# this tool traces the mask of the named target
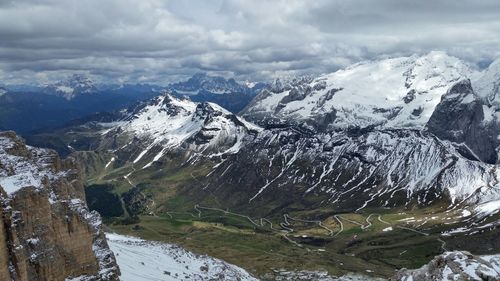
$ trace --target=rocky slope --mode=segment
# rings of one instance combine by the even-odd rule
[[[428,264],[417,270],[405,270],[401,271],[394,277],[389,280],[408,281],[429,281],[452,280],[463,281],[461,280],[488,281],[500,280],[500,256],[496,255],[488,256],[475,256],[467,252],[460,252],[447,252],[435,258]]]
[[[468,159],[467,154],[448,142],[440,140],[431,134],[418,131],[380,130],[365,132],[361,134],[325,133],[312,135],[289,129],[275,129],[262,132],[252,143],[244,146],[238,154],[230,155],[215,168],[208,179],[210,183],[207,188],[214,188],[229,198],[230,194],[242,194],[233,205],[245,205],[272,206],[271,202],[277,199],[276,194],[290,194],[285,198],[278,199],[284,204],[296,205],[302,202],[304,208],[311,208],[327,205],[340,210],[359,210],[366,207],[387,207],[419,205],[424,206],[439,202],[448,202],[447,205],[460,204],[474,205],[500,199],[500,186],[497,180],[500,174],[497,166]],[[216,187],[225,184],[227,193]]]
[[[1,202],[0,273],[0,280],[64,280],[74,278],[81,280],[118,280],[119,271],[112,253],[109,249],[102,229],[99,215],[95,212],[89,212],[86,206],[80,174],[72,160],[60,160],[55,152],[26,146],[23,140],[11,132],[0,132],[0,194]]]

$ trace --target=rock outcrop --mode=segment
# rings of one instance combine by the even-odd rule
[[[427,125],[428,130],[440,138],[452,141],[456,143],[463,143],[474,153],[479,160],[492,164],[497,163],[497,154],[496,150],[499,143],[497,136],[500,129],[500,123],[492,122],[486,122],[483,108],[487,108],[483,101],[476,95],[469,80],[463,80],[452,86],[448,92],[442,96],[441,101],[436,107]]]
[[[80,171],[71,159],[61,160],[55,152],[26,146],[23,140],[11,132],[0,132],[0,280],[70,280],[74,278],[81,280],[118,280],[119,270],[113,254],[109,249],[102,229],[99,214],[88,210],[84,197],[83,185],[80,179]]]
[[[432,261],[420,268],[415,270],[403,270],[397,273],[394,277],[388,280],[395,281],[421,281],[448,280],[467,281],[471,280],[486,281],[495,281],[500,280],[500,256],[496,255],[492,256],[474,256],[467,252],[447,252],[434,258]]]

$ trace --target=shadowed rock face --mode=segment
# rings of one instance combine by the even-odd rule
[[[455,280],[461,281],[472,280],[479,280],[492,281],[499,280],[500,272],[500,255],[486,256],[474,256],[467,252],[456,252],[447,252],[434,258],[431,262],[419,269],[413,270],[403,270],[397,273],[394,277],[388,280],[395,281],[420,281]]]
[[[500,130],[499,124],[494,122],[486,122],[483,107],[486,106],[483,101],[476,96],[469,80],[464,80],[454,85],[450,89],[442,98],[429,120],[427,124],[428,130],[440,138],[452,141],[458,143],[465,143],[481,161],[492,164],[498,163],[496,148],[500,144],[497,135]]]
[[[72,160],[60,160],[55,152],[26,146],[24,141],[11,132],[0,132],[0,207],[1,211],[0,220],[0,280],[64,280],[78,277],[82,280],[118,280],[119,271],[112,252],[108,248],[101,226],[100,216],[96,213],[89,212],[85,200],[79,171]]]

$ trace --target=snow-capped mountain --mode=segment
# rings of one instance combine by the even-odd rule
[[[209,92],[215,94],[225,94],[239,92],[246,92],[248,88],[238,83],[233,79],[226,79],[222,77],[214,76],[209,76],[203,73],[197,73],[187,80],[187,81],[175,83],[170,86],[175,91],[180,94],[189,95],[196,95],[203,91]]]
[[[176,96],[187,96],[192,100],[198,102],[213,102],[218,104],[230,111],[236,113],[243,109],[255,96],[258,92],[264,88],[265,84],[261,83],[239,83],[232,79],[227,79],[217,76],[209,76],[203,73],[198,73],[186,81],[175,83],[170,85],[169,88]]]
[[[0,96],[1,96],[7,93],[8,92],[7,89],[3,88],[4,87],[0,87]]]
[[[109,136],[115,138],[117,134],[124,136],[127,141],[121,146],[117,147],[116,143],[112,144],[118,152],[128,151],[127,155],[134,155],[133,163],[146,163],[142,168],[147,168],[160,159],[169,151],[181,149],[193,153],[200,153],[216,155],[229,154],[238,152],[245,138],[258,132],[260,128],[231,113],[223,108],[213,103],[196,103],[188,99],[175,97],[169,94],[165,94],[139,106],[128,112],[127,121],[122,121],[105,132],[105,138]],[[132,151],[137,151],[138,147],[142,150],[138,153],[128,153]]]
[[[458,59],[441,52],[432,52],[427,55],[420,57],[415,56],[360,63],[334,73],[320,76],[316,78],[306,77],[298,78],[287,81],[276,80],[268,89],[264,91],[244,110],[243,115],[250,120],[258,121],[267,118],[276,118],[289,121],[308,122],[315,126],[321,127],[340,128],[376,126],[386,128],[423,128],[429,119],[441,97],[449,89],[450,85],[472,75],[472,70]]]
[[[263,125],[275,123],[299,124],[314,130],[327,131],[357,128],[392,129],[410,129],[423,130],[427,129],[441,138],[466,145],[476,154],[477,159],[490,163],[497,163],[500,143],[500,98],[498,93],[500,80],[500,60],[495,62],[487,69],[481,72],[473,70],[463,62],[442,52],[432,52],[421,57],[414,56],[362,63],[316,78],[304,77],[285,82],[277,80],[267,89],[262,92],[243,112],[243,116],[247,119]]]
[[[278,80],[260,94],[243,113],[244,117],[266,128],[251,144],[246,145],[234,161],[226,161],[217,167],[225,176],[214,179],[213,186],[231,181],[231,175],[249,174],[246,191],[253,190],[253,194],[248,196],[250,202],[262,200],[263,206],[274,193],[291,191],[307,199],[313,194],[322,202],[329,202],[343,209],[359,209],[368,206],[393,206],[413,204],[424,205],[443,200],[451,203],[486,204],[500,199],[498,160],[500,127],[495,103],[498,81],[497,62],[482,72],[473,71],[464,63],[441,52],[433,52],[421,57],[414,56],[359,64],[318,78],[302,77],[284,83]],[[261,171],[259,176],[253,174],[255,170]],[[263,166],[270,167],[262,171]],[[482,93],[477,94],[475,88]]]
[[[70,100],[81,94],[90,94],[94,93],[98,90],[91,79],[83,75],[75,74],[67,80],[63,81],[50,85],[46,86],[44,90],[45,93],[63,97],[68,100]]]

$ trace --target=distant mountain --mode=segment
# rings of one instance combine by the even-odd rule
[[[41,92],[46,86],[35,85],[25,84],[11,84],[7,85],[4,85],[3,88],[10,92]]]
[[[89,94],[94,94],[98,91],[91,79],[83,75],[75,74],[67,80],[63,81],[50,85],[46,86],[43,91],[44,93],[48,94],[62,97],[68,100],[74,99],[76,97],[80,95]]]
[[[199,73],[185,81],[172,84],[169,87],[173,94],[179,96],[187,96],[192,100],[196,102],[211,102],[216,103],[234,113],[241,111],[257,94],[261,90],[266,86],[262,83],[248,83],[241,84],[232,79],[226,79],[222,77],[214,76],[209,76],[203,73]]]
[[[227,94],[237,92],[246,92],[249,88],[236,82],[234,79],[230,79],[226,80],[225,78],[216,76],[209,76],[203,73],[197,73],[190,78],[186,81],[175,83],[170,86],[179,94],[192,95],[196,95],[203,91],[209,92],[215,94]]]
[[[101,84],[97,85],[98,90],[101,91],[105,92],[122,93],[128,93],[132,92],[140,94],[140,93],[159,92],[157,93],[164,91],[165,87],[152,84],[141,84],[143,83],[133,84],[128,83],[126,84]]]
[[[34,91],[26,91],[0,90],[0,129],[13,130],[24,135],[37,130],[61,127],[72,120],[77,119],[100,112],[111,112],[126,107],[139,101],[149,99],[163,91],[161,87],[151,85],[139,84],[112,85],[104,87],[95,85],[90,79],[80,75],[75,75],[68,80],[56,83]],[[23,87],[16,86],[15,89],[22,89]]]
[[[8,91],[6,88],[2,87],[0,87],[0,96],[1,96],[5,95]]]

